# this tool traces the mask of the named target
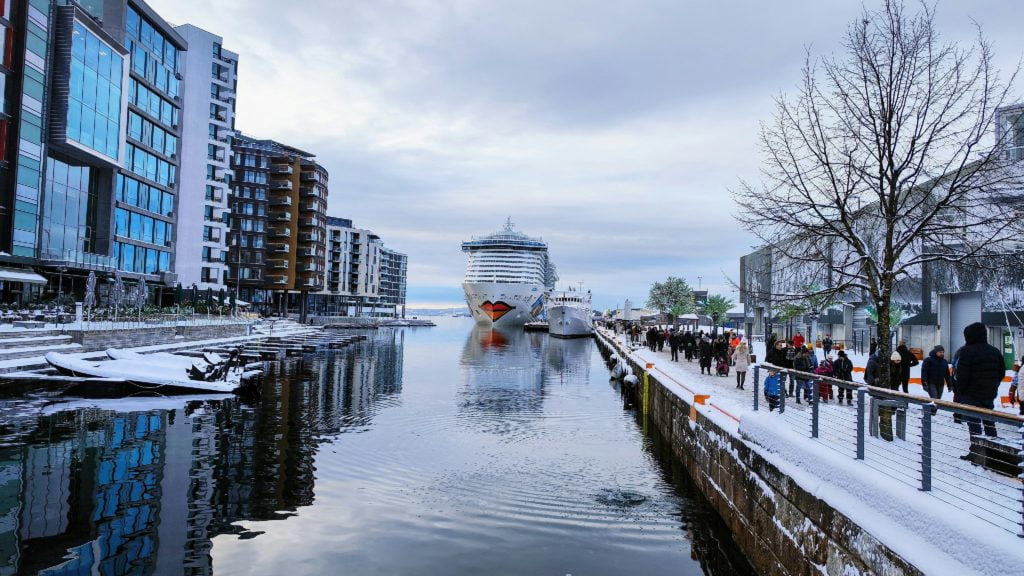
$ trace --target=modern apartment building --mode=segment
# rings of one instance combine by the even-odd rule
[[[324,288],[316,294],[312,302],[311,313],[323,315],[361,316],[401,316],[404,312],[406,289],[406,277],[407,257],[403,254],[385,247],[381,238],[370,230],[355,228],[351,220],[342,218],[328,217],[326,230],[327,238],[327,256]]]
[[[256,303],[262,309],[281,311],[304,310],[307,293],[322,290],[326,245],[326,211],[328,192],[328,173],[314,159],[314,155],[272,140],[261,140],[238,134],[233,143],[233,168],[228,267],[228,284],[236,287],[242,300]]]
[[[188,46],[182,37],[141,0],[72,3],[42,0],[1,2],[0,21],[5,35],[3,63],[4,105],[0,122],[0,262],[10,265],[31,265],[48,277],[60,276],[68,287],[90,271],[109,272],[120,269],[130,276],[168,284],[174,282],[172,248],[175,235],[182,79],[180,74],[181,54]]]
[[[182,112],[182,142],[178,213],[178,236],[175,245],[175,271],[181,285],[217,289],[226,286],[227,270],[227,225],[232,173],[230,162],[234,129],[238,55],[223,48],[223,38],[195,26],[188,24],[174,28],[189,44],[189,50],[183,54],[183,72],[186,87],[184,98],[188,104]]]

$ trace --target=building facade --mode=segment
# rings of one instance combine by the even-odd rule
[[[34,267],[51,281],[59,277],[66,287],[83,286],[87,272],[112,273],[119,269],[131,277],[168,284],[174,281],[173,241],[175,237],[182,98],[181,55],[188,47],[183,38],[145,3],[137,0],[74,3],[40,0],[1,2],[0,22],[5,34],[3,69],[4,106],[0,134],[0,263]],[[4,297],[11,297],[10,287],[4,282]]]
[[[326,229],[327,241],[327,256],[324,288],[313,297],[311,313],[329,316],[403,316],[405,304],[407,256],[385,247],[380,237],[369,230],[354,227],[350,219],[328,217]]]
[[[328,193],[328,173],[314,159],[314,155],[272,140],[259,140],[238,133],[233,144],[233,169],[228,266],[228,283],[238,291],[239,298],[253,303],[263,310],[283,312],[305,310],[307,293],[322,290],[326,253],[326,212]]]
[[[238,55],[223,48],[223,38],[187,23],[175,28],[190,46],[184,54],[185,101],[189,103],[182,112],[181,178],[179,200],[178,236],[175,245],[175,272],[181,285],[217,290],[226,286],[229,199],[233,174],[231,167],[232,140],[235,132],[235,107],[237,87]]]

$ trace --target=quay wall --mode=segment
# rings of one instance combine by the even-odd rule
[[[135,328],[110,330],[74,330],[69,332],[73,342],[81,345],[82,349],[75,352],[85,352],[115,348],[147,346],[173,343],[190,340],[200,340],[246,336],[247,326],[243,324],[225,324],[221,325],[139,327]]]
[[[781,471],[732,430],[725,428],[667,387],[653,373],[648,375],[647,399],[642,384],[636,390],[638,409],[648,425],[654,425],[669,442],[676,457],[713,507],[729,527],[735,540],[759,574],[773,576],[873,574],[889,576],[917,576],[923,573],[890,549],[886,545]],[[645,367],[629,359],[628,352],[599,334],[597,340],[605,357],[613,353],[627,360],[642,382]]]

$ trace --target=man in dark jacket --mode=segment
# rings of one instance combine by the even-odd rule
[[[837,357],[833,364],[833,369],[834,377],[840,380],[847,381],[852,381],[853,364],[842,349],[837,352]],[[848,405],[852,404],[853,390],[841,386],[839,389],[838,401],[841,403],[845,396]]]
[[[987,331],[983,323],[977,322],[967,326],[964,330],[965,345],[957,351],[956,385],[961,403],[990,410],[994,408],[994,401],[998,393],[998,388],[1005,375],[1005,366],[1002,354],[999,350],[987,343]],[[971,435],[981,435],[982,427],[978,418],[965,416]],[[994,421],[984,419],[984,432],[986,436],[997,437]]]
[[[945,358],[945,352],[943,346],[937,344],[921,364],[921,374],[922,384],[931,398],[940,399],[947,384],[952,388],[952,381],[949,369],[949,363]]]
[[[905,340],[901,340],[896,350],[901,357],[900,368],[898,375],[898,382],[904,393],[909,393],[909,384],[911,368],[918,365],[919,363],[915,355],[908,348]],[[891,378],[896,378],[897,375],[892,375]]]
[[[681,345],[681,337],[679,333],[673,330],[670,335],[668,339],[669,345],[670,346],[671,360],[678,362],[678,352]]]

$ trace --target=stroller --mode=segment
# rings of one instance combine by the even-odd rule
[[[723,358],[718,358],[716,365],[716,372],[718,376],[728,376],[730,367],[727,359]]]

